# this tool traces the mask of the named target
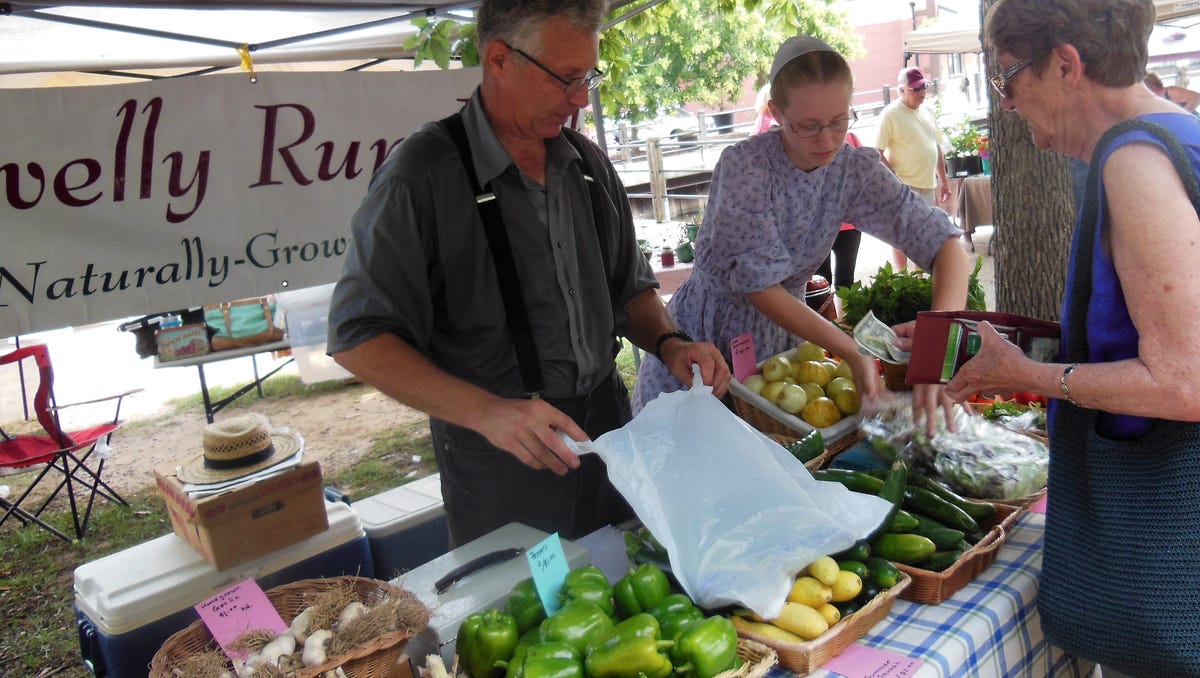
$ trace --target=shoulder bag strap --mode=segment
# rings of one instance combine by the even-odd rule
[[[490,189],[490,181],[487,189],[481,188],[473,164],[469,143],[460,112],[440,120],[454,142],[476,196],[476,201],[496,270],[502,299],[513,340],[524,387],[527,394],[535,397],[544,387],[544,381],[511,245],[504,226],[495,194]]]
[[[1121,135],[1134,130],[1145,131],[1163,143],[1194,207],[1200,206],[1200,184],[1188,153],[1173,133],[1163,125],[1136,119],[1123,122],[1109,129],[1101,138],[1094,151],[1087,178],[1087,191],[1077,235],[1079,246],[1072,279],[1070,303],[1070,317],[1066,318],[1069,338],[1066,354],[1067,362],[1086,362],[1088,354],[1086,328],[1087,308],[1092,289],[1092,266],[1099,213],[1099,188],[1103,163],[1107,158],[1109,146]]]

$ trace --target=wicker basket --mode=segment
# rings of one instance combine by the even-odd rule
[[[994,502],[997,509],[996,517],[985,536],[961,556],[952,566],[941,572],[935,572],[896,562],[897,567],[912,578],[912,584],[901,594],[904,599],[923,604],[939,604],[961,589],[985,570],[995,561],[1000,548],[1006,540],[1015,522],[1024,511],[1024,507]]]
[[[293,618],[309,606],[316,595],[351,583],[358,601],[369,607],[389,597],[398,597],[411,601],[422,613],[420,618],[414,620],[415,628],[398,630],[382,634],[370,641],[359,645],[350,652],[330,657],[325,663],[290,675],[296,678],[313,678],[340,666],[348,678],[386,678],[393,675],[408,639],[428,623],[429,613],[413,594],[383,581],[360,577],[346,576],[323,579],[305,579],[267,590],[266,595],[286,623],[290,624]],[[173,668],[181,662],[199,653],[220,649],[202,620],[197,620],[184,629],[169,637],[151,660],[149,678],[174,678]]]
[[[739,638],[737,651],[737,655],[743,662],[740,667],[719,673],[713,678],[764,678],[779,659],[775,650],[762,643],[745,638]]]
[[[739,635],[766,645],[777,652],[780,665],[800,675],[808,674],[839,654],[887,615],[895,601],[911,583],[911,577],[902,572],[897,584],[880,593],[866,605],[840,621],[816,639],[801,643],[789,643],[762,636],[751,631],[738,629]]]
[[[893,363],[886,361],[880,360],[881,370],[884,380],[886,388],[893,391],[908,391],[912,390],[912,385],[906,383],[908,363]]]
[[[828,427],[817,429],[805,423],[797,417],[787,414],[780,410],[774,416],[751,399],[755,399],[767,406],[767,401],[736,381],[730,384],[730,392],[737,415],[762,433],[798,437],[815,430],[820,430],[827,445],[848,435],[857,430],[862,418],[859,414],[849,416]],[[792,425],[786,424],[779,419],[791,420]]]

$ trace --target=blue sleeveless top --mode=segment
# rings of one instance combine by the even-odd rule
[[[1078,227],[1072,245],[1065,297],[1060,318],[1069,318],[1072,282],[1075,278],[1076,260],[1080,253],[1092,252],[1092,292],[1087,311],[1088,362],[1111,362],[1133,358],[1138,355],[1139,334],[1130,317],[1121,284],[1112,261],[1102,246],[1106,201],[1103,182],[1099,182],[1099,196],[1085,196],[1099,201],[1098,216],[1100,220],[1095,231],[1096,243],[1080,243]],[[1200,118],[1182,113],[1157,113],[1138,118],[1167,127],[1190,152],[1192,165],[1200,173]],[[1097,432],[1112,439],[1125,440],[1137,438],[1147,430],[1151,422],[1150,418],[1102,412],[1097,419]],[[1149,142],[1166,150],[1162,144],[1147,132],[1135,130],[1118,137],[1103,158],[1092,158],[1092,164],[1101,167],[1113,150],[1132,142]],[[1067,347],[1067,329],[1064,324],[1061,346]],[[1057,400],[1052,400],[1051,415],[1056,408]]]

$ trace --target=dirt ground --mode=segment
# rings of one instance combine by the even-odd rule
[[[275,400],[257,400],[252,394],[242,401],[250,404],[248,410],[266,416],[274,427],[289,427],[302,435],[305,441],[304,459],[321,461],[326,476],[352,465],[367,451],[373,441],[398,426],[428,420],[424,414],[400,405],[371,387],[361,384],[352,384],[335,391],[306,397]],[[202,431],[206,422],[201,411],[196,407],[173,415],[149,427],[132,419],[112,437],[113,452],[104,469],[104,477],[118,492],[133,491],[154,485],[152,469],[162,466],[176,466],[202,453]]]

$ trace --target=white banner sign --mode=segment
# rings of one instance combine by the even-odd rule
[[[481,79],[477,69],[380,73],[267,73],[252,84],[247,74],[194,77],[125,85],[0,91],[5,130],[0,155],[0,337],[147,314],[328,283],[337,279],[349,243],[351,215],[365,194],[370,177],[394,146],[426,122],[453,113]]]

